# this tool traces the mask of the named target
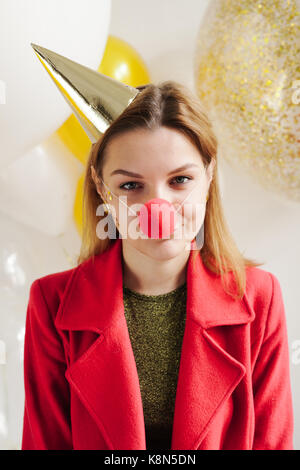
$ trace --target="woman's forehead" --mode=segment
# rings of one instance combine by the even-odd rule
[[[136,129],[113,137],[106,147],[106,169],[111,172],[121,165],[130,167],[132,165],[137,166],[141,168],[151,166],[151,164],[159,165],[158,169],[164,169],[168,172],[186,164],[196,164],[199,168],[203,168],[203,164],[200,152],[194,144],[186,137],[181,132],[171,129],[161,127],[155,130],[143,129]]]

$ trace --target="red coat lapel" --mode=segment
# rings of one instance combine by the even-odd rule
[[[66,377],[97,424],[110,449],[134,449],[141,450],[146,448],[143,409],[136,365],[124,314],[122,266],[122,239],[116,239],[107,251],[84,262],[75,270],[64,301],[61,305],[55,321],[56,327],[65,330],[89,330],[100,334],[88,347],[67,369]],[[172,449],[197,449],[205,436],[207,427],[222,403],[234,390],[245,374],[245,366],[223,347],[226,341],[222,341],[222,345],[211,335],[210,328],[223,325],[236,325],[252,321],[255,315],[245,297],[240,301],[235,301],[224,292],[220,278],[207,270],[200,256],[194,256],[196,252],[191,250],[187,268],[187,302],[185,331],[183,339],[174,413]]]

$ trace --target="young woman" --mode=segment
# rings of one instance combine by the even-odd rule
[[[85,174],[82,248],[76,268],[45,276],[34,281],[31,287],[27,314],[24,357],[25,402],[22,449],[184,449],[197,450],[220,449],[293,449],[293,417],[286,319],[280,284],[274,274],[259,268],[260,264],[243,257],[232,239],[224,218],[217,176],[217,141],[208,117],[198,100],[186,88],[170,81],[145,87],[92,148]],[[141,227],[140,215],[147,202],[159,199],[166,201],[175,209],[176,223],[170,237],[147,237]]]

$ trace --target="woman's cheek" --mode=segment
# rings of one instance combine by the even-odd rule
[[[197,234],[199,230],[200,230],[204,222],[205,215],[206,211],[206,204],[204,203],[197,203],[195,209],[195,215],[194,219],[195,223],[195,230]]]
[[[195,203],[193,204],[185,205],[182,216],[182,223],[181,221],[183,232],[183,237],[189,237],[199,231],[203,223],[205,215],[205,204],[199,203]]]
[[[132,211],[126,210],[127,209],[121,210],[117,213],[117,219],[120,227],[120,231],[122,235],[122,238],[128,238],[132,239],[145,238],[145,234],[142,233],[140,228],[138,214],[134,215],[135,212],[140,209],[140,204],[136,207],[131,205]]]

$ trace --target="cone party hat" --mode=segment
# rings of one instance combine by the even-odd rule
[[[79,121],[92,143],[96,142],[111,124],[124,110],[133,100],[140,91],[136,88],[126,85],[99,72],[80,64],[50,50],[32,43],[31,44],[39,59],[51,77]]]

